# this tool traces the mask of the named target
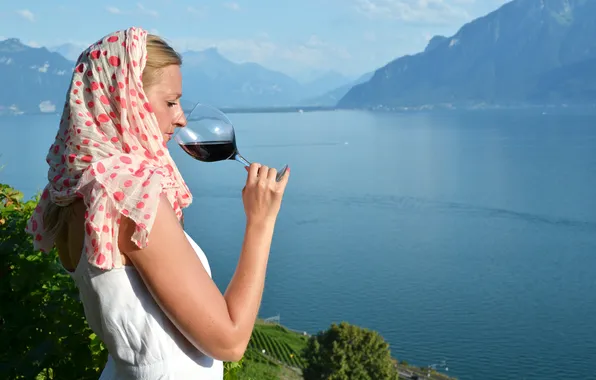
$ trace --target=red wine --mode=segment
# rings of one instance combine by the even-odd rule
[[[237,151],[236,145],[234,141],[209,141],[205,142],[192,142],[181,145],[182,149],[189,155],[198,160],[205,162],[212,162],[233,159]]]

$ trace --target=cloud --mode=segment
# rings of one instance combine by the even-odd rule
[[[119,8],[110,6],[108,7],[106,7],[106,11],[113,14],[121,14],[123,13]]]
[[[145,7],[142,3],[137,3],[136,6],[136,10],[123,10],[120,8],[112,6],[109,6],[105,8],[106,11],[112,14],[119,15],[132,14],[140,12],[141,13],[154,17],[158,17],[159,13],[155,10],[149,9]]]
[[[224,3],[224,7],[232,11],[240,11],[240,9],[241,9],[239,4],[235,2],[226,2],[228,3]]]
[[[22,17],[31,22],[33,22],[35,21],[35,17],[33,13],[29,10],[28,9],[24,9],[22,10],[18,10],[17,13]]]
[[[153,17],[158,17],[159,15],[159,13],[157,11],[145,8],[142,3],[137,3],[137,8],[142,12]]]
[[[466,6],[475,3],[475,0],[353,0],[355,10],[369,18],[374,19],[396,19],[405,22],[435,24],[449,24],[455,21],[460,21],[469,19],[470,15],[465,8]]]

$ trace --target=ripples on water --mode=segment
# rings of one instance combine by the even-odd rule
[[[394,356],[417,365],[446,364],[451,374],[462,379],[529,379],[596,378],[593,362],[596,357],[596,196],[596,116],[583,114],[545,115],[523,112],[416,114],[376,114],[351,112],[299,114],[231,115],[237,128],[240,149],[247,158],[277,167],[289,162],[293,181],[285,196],[272,247],[261,316],[281,315],[281,322],[293,328],[314,333],[342,320],[377,330],[390,342]],[[234,269],[242,241],[244,214],[240,195],[245,173],[237,163],[199,164],[174,147],[172,152],[196,199],[185,215],[187,229],[207,254],[218,286],[224,290]],[[55,121],[40,117],[0,119],[3,137],[0,141],[0,163],[8,164],[0,178],[31,194],[45,182],[44,158],[55,131]]]

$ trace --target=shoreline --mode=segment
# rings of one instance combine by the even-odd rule
[[[378,113],[412,113],[472,111],[504,111],[527,110],[542,110],[543,112],[549,110],[585,110],[596,111],[596,103],[592,104],[528,104],[492,105],[479,103],[477,104],[462,105],[450,104],[433,104],[414,106],[390,106],[380,105],[376,106],[356,107],[318,106],[274,106],[252,107],[217,107],[221,112],[229,114],[256,114],[279,113],[301,113],[324,112],[347,111],[356,111]],[[6,111],[0,110],[0,116],[60,116],[62,112],[22,111]],[[190,113],[191,109],[185,109],[184,112]]]

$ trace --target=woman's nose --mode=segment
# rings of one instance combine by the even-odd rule
[[[182,110],[174,123],[177,127],[185,127],[187,124],[187,120],[184,112]]]

